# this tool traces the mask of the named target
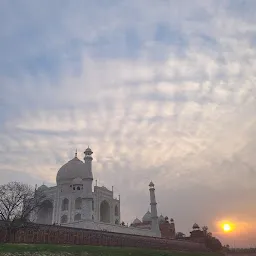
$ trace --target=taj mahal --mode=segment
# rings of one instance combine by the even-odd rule
[[[92,157],[93,151],[88,147],[84,153],[84,161],[78,159],[76,151],[75,157],[62,166],[57,173],[56,180],[57,185],[49,188],[45,185],[38,187],[37,190],[43,192],[45,197],[41,208],[31,216],[31,220],[39,224],[60,225],[69,227],[89,229],[106,231],[118,233],[131,234],[155,237],[165,237],[174,238],[175,232],[174,220],[172,218],[169,223],[168,218],[161,215],[158,218],[157,211],[157,206],[153,181],[149,182],[149,191],[150,207],[151,211],[147,211],[140,221],[137,217],[130,226],[120,225],[121,219],[120,198],[114,198],[113,188],[110,190],[103,186],[98,186],[97,184],[93,187]]]

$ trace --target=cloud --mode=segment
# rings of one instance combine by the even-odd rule
[[[255,191],[255,176],[256,164],[254,159],[256,131],[255,111],[256,107],[255,74],[255,53],[252,36],[256,27],[233,7],[229,9],[230,1],[196,1],[192,6],[190,1],[163,2],[156,5],[155,1],[121,1],[115,4],[91,2],[62,3],[25,2],[15,10],[10,2],[0,3],[6,14],[1,16],[2,24],[9,24],[0,33],[1,45],[0,76],[1,84],[0,107],[0,166],[1,184],[16,177],[21,181],[25,176],[33,184],[38,181],[54,183],[57,170],[74,155],[75,149],[79,149],[79,158],[84,158],[82,153],[88,143],[94,152],[94,176],[99,183],[109,187],[114,184],[115,193],[121,193],[122,217],[126,222],[143,215],[149,207],[148,184],[151,179],[156,185],[157,200],[160,212],[176,220],[177,229],[188,233],[194,222],[209,226],[213,232],[217,232],[213,223],[231,214],[235,218],[243,217],[245,223],[255,223],[253,219],[255,209],[252,195]],[[147,12],[143,11],[147,5]]]

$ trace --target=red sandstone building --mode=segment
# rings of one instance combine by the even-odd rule
[[[175,239],[175,227],[174,220],[171,218],[169,223],[168,217],[166,217],[164,218],[161,214],[158,219],[158,223],[162,238],[173,239]],[[150,229],[151,227],[151,213],[148,211],[143,217],[141,222],[137,217],[130,226],[143,229]]]

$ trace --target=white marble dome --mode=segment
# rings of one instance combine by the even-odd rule
[[[151,214],[148,210],[143,217],[142,220],[144,222],[148,222],[152,221],[151,216]]]
[[[39,191],[43,191],[48,189],[48,187],[47,186],[43,184],[44,185],[42,185],[39,187],[38,188]]]
[[[133,222],[133,224],[140,224],[141,222],[137,217]]]
[[[165,220],[164,216],[161,214],[158,218],[159,223],[166,221]]]
[[[91,177],[89,171],[86,167],[87,167],[84,162],[83,162],[76,157],[75,157],[61,167],[58,172],[57,175],[56,180],[57,184],[60,183],[67,182],[65,181],[70,181],[70,182],[77,178],[84,179],[90,179]]]

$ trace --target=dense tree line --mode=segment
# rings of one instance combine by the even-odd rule
[[[256,253],[256,248],[233,248],[229,249],[230,252],[243,253]]]

